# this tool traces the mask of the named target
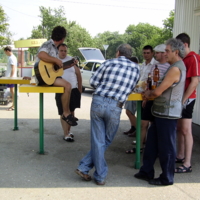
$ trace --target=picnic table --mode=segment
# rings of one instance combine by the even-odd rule
[[[137,115],[136,128],[137,126],[136,131],[136,155],[135,164],[135,168],[138,169],[140,168],[140,146],[141,130],[141,113],[142,95],[139,93],[134,93],[130,94],[127,100],[128,101],[136,101],[137,103]]]
[[[19,92],[24,93],[39,93],[39,154],[45,154],[44,147],[44,110],[44,106],[43,97],[44,93],[64,93],[64,88],[62,87],[44,86],[28,85],[21,85],[19,89]]]
[[[43,94],[46,93],[62,93],[64,92],[64,88],[62,87],[42,86],[30,85],[21,85],[19,89],[20,92],[25,93],[39,93],[39,154],[45,154],[44,147],[44,125],[43,102]],[[135,168],[138,169],[140,168],[140,142],[141,122],[141,106],[142,98],[141,94],[137,93],[133,93],[131,94],[130,94],[127,100],[128,101],[137,101],[137,120],[136,139],[136,153]]]
[[[14,126],[13,130],[16,131],[14,130],[19,130],[18,125],[18,103],[17,103],[18,101],[17,96],[18,88],[18,84],[30,84],[30,80],[24,80],[23,77],[1,77],[0,80],[0,84],[14,84],[15,90],[14,88],[15,93],[14,96],[15,94],[14,101]]]

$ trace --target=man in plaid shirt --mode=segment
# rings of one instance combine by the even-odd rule
[[[96,90],[93,95],[90,114],[91,118],[91,149],[85,157],[81,160],[79,165],[75,172],[82,177],[85,181],[91,181],[91,176],[87,173],[95,166],[95,171],[93,175],[97,185],[104,185],[108,170],[104,154],[107,148],[112,142],[117,131],[119,125],[121,112],[123,104],[126,100],[128,96],[133,90],[137,83],[139,79],[139,68],[137,64],[129,60],[132,55],[132,47],[127,44],[121,44],[117,49],[116,58],[105,61],[99,68],[95,73],[90,80],[90,85],[97,89]]]

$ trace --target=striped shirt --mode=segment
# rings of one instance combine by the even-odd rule
[[[90,81],[91,86],[92,86],[96,89],[94,93],[95,94],[100,96],[107,97],[111,98],[123,103],[125,102],[128,96],[133,90],[137,83],[139,79],[139,66],[135,63],[131,61],[124,56],[120,56],[120,57],[113,59],[108,60],[103,63],[102,64],[91,78]]]
[[[170,66],[170,64],[166,62],[167,63],[160,64],[162,63],[158,63],[156,64],[159,70],[159,78],[161,79],[167,70]],[[153,72],[155,68],[155,65],[153,65],[151,69],[151,73],[150,71],[152,78],[153,76]]]

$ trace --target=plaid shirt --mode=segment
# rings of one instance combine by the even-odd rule
[[[125,57],[124,56],[120,56],[120,57],[113,59],[108,60],[103,63],[102,64],[91,78],[90,81],[91,86],[92,86],[97,89],[94,93],[100,96],[107,97],[111,98],[123,103],[125,102],[128,96],[133,90],[137,83],[139,79],[139,66]]]

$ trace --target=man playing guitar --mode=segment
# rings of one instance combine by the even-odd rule
[[[54,28],[52,32],[51,39],[44,43],[42,45],[39,49],[38,52],[37,56],[36,63],[40,61],[41,60],[47,63],[51,63],[61,68],[63,67],[63,64],[61,60],[57,58],[58,54],[58,50],[57,47],[58,45],[63,43],[66,37],[67,33],[65,28],[60,26],[58,26]],[[57,77],[53,83],[52,86],[64,87],[64,92],[61,97],[62,104],[63,110],[62,119],[67,122],[70,126],[74,126],[78,125],[74,118],[69,109],[69,105],[71,92],[71,84],[65,80],[60,77]],[[68,68],[76,64],[75,60],[74,63],[69,65],[64,68]],[[40,80],[36,80],[36,81],[39,85],[41,85]],[[38,72],[35,66],[35,72],[38,73]],[[24,77],[25,80],[29,77]]]

